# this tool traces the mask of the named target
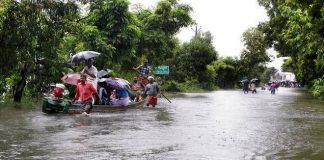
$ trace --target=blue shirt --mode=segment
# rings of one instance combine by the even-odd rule
[[[153,82],[152,84],[150,83],[146,85],[145,90],[149,96],[156,96],[159,91],[159,87],[157,83]]]

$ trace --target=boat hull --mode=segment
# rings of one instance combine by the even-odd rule
[[[42,112],[50,114],[51,113],[59,113],[78,114],[84,112],[83,105],[79,104],[72,104],[68,102],[68,100],[57,101],[51,102],[53,101],[49,98],[43,98],[42,107]],[[109,112],[118,110],[122,110],[132,108],[143,107],[146,101],[146,99],[141,100],[143,101],[135,102],[130,102],[130,104],[126,106],[112,105],[93,105],[93,107],[91,110],[91,112]]]

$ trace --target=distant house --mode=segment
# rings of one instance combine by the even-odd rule
[[[295,76],[295,74],[290,72],[281,72],[281,77],[282,75],[281,81],[296,81]]]
[[[291,72],[278,72],[276,73],[275,74],[275,75],[270,77],[270,81],[296,81],[295,76],[295,74]]]

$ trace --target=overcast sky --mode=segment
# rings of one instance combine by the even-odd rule
[[[256,27],[259,22],[263,22],[268,20],[268,18],[264,9],[264,8],[258,5],[257,0],[181,0],[178,2],[188,4],[193,8],[192,17],[197,23],[200,28],[203,32],[210,31],[214,38],[213,40],[213,44],[216,50],[220,56],[239,56],[241,51],[244,47],[241,38],[244,31],[251,27]],[[195,34],[191,27],[189,27],[181,30],[178,35],[179,39],[183,42],[188,41]],[[158,0],[129,0],[133,4],[141,4],[145,7],[155,7]],[[269,65],[271,66],[280,67],[281,62],[276,62]],[[269,51],[274,55],[274,52]]]

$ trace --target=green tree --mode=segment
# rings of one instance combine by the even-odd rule
[[[141,32],[139,27],[138,21],[134,14],[129,11],[129,2],[126,0],[101,0],[97,1],[90,1],[90,6],[86,15],[80,20],[76,26],[77,29],[65,36],[60,46],[60,54],[75,53],[82,50],[93,50],[101,53],[100,57],[96,59],[96,65],[98,69],[105,68],[114,68],[114,70],[124,69],[123,70],[129,69],[132,67],[136,58],[136,50]]]
[[[190,15],[192,9],[189,5],[183,4],[179,4],[177,0],[162,0],[158,2],[158,3],[156,8],[152,10],[148,9],[142,9],[135,11],[135,13],[140,22],[140,27],[142,32],[137,50],[138,56],[149,57],[152,64],[161,64],[161,60],[165,60],[173,57],[179,44],[178,39],[174,37],[180,30],[183,27],[187,27],[192,23],[192,19]]]
[[[184,43],[180,48],[176,56],[175,57],[177,63],[176,66],[176,72],[178,80],[181,81],[188,79],[195,79],[199,81],[200,82],[206,82],[209,80],[213,80],[205,76],[209,76],[210,75],[206,74],[207,70],[207,65],[216,60],[217,60],[218,56],[218,55],[214,48],[212,44],[212,38],[210,33],[208,32],[207,32],[194,37],[188,43]]]
[[[243,40],[245,48],[242,52],[240,56],[239,67],[240,73],[240,77],[243,78],[252,78],[259,77],[265,69],[265,64],[270,61],[270,56],[268,55],[266,50],[270,47],[266,40],[265,35],[261,30],[260,28],[249,28],[248,30],[243,33]]]
[[[267,38],[274,46],[275,50],[279,52],[281,56],[291,56],[293,67],[297,80],[303,84],[311,84],[313,79],[320,78],[324,73],[324,35],[324,27],[323,10],[324,4],[322,0],[305,1],[295,0],[286,1],[274,0],[259,0],[260,5],[264,6],[266,9],[270,18],[269,22],[266,23],[267,33],[266,31]]]
[[[269,68],[266,68],[264,72],[262,74],[261,78],[261,82],[266,83],[268,83],[270,80],[272,75],[273,78],[278,71],[276,68],[272,67]]]
[[[281,67],[282,71],[287,72],[294,72],[293,68],[294,69],[292,58],[287,58],[289,59],[285,59],[284,62]]]
[[[53,77],[59,77],[61,65],[58,60],[60,58],[56,52],[56,47],[65,33],[69,31],[71,22],[78,18],[78,6],[73,2],[49,1],[7,1],[2,9],[1,7],[0,42],[1,47],[0,51],[2,55],[1,62],[0,71],[6,80],[6,84],[11,86],[14,100],[18,102],[21,101],[21,98],[26,85],[31,89],[40,89],[46,81],[53,80]],[[46,69],[45,74],[41,73]]]
[[[129,64],[133,64],[133,59],[136,58],[136,50],[141,32],[139,27],[139,23],[135,15],[129,11],[129,4],[128,0],[104,0],[100,1],[95,1],[91,4],[90,11],[88,21],[89,24],[97,27],[99,31],[103,34],[104,39],[108,45],[111,45],[111,51],[107,57],[109,61],[114,63],[114,65],[121,65],[121,67],[125,69],[130,69],[132,66]],[[87,41],[91,43],[91,40]]]
[[[207,66],[209,73],[215,80],[215,83],[221,88],[233,88],[238,81],[239,81],[238,72],[238,60],[231,57],[224,57],[226,58],[221,58],[218,60],[213,62]]]

